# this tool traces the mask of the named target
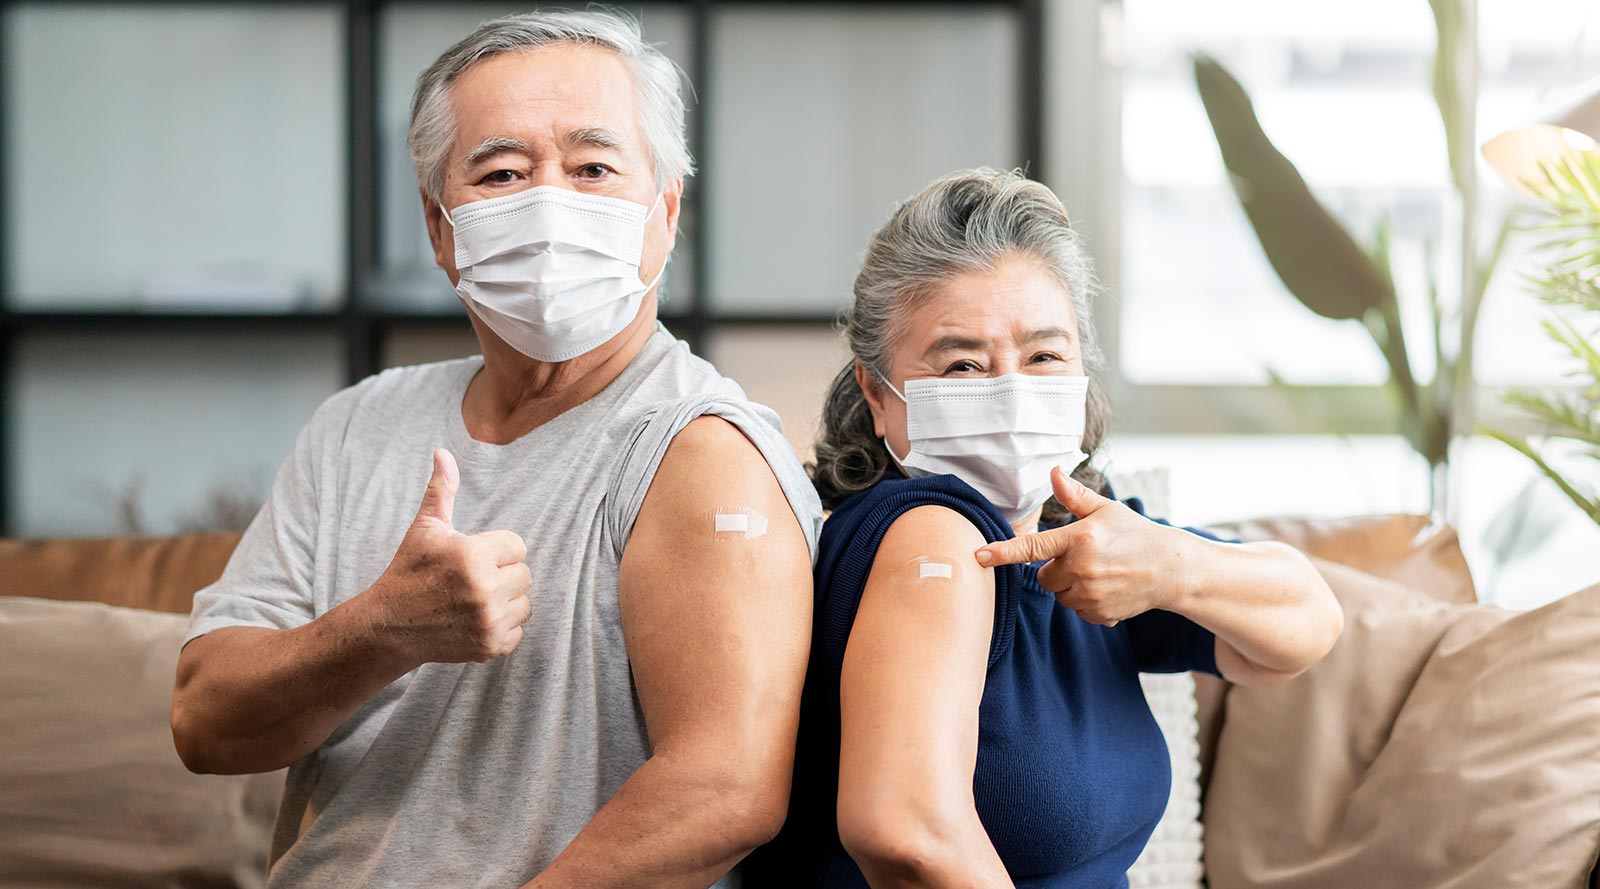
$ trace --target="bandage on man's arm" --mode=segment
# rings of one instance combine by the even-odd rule
[[[623,557],[619,591],[624,635],[653,754],[531,887],[706,887],[777,831],[786,813],[811,624],[811,562],[804,534],[782,490],[759,451],[730,423],[714,416],[693,420],[672,442],[646,496]]]

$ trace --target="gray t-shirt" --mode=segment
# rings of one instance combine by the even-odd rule
[[[624,547],[652,478],[673,435],[701,414],[730,420],[758,447],[781,483],[814,556],[822,509],[776,417],[659,326],[635,360],[602,392],[504,447],[473,440],[461,418],[462,397],[482,357],[387,370],[327,399],[305,427],[220,580],[196,594],[187,640],[228,625],[286,628],[302,625],[367,588],[386,569],[419,506],[437,446],[452,450],[461,469],[453,522],[464,534],[504,528],[525,536],[533,579],[531,617],[515,652],[484,664],[426,664],[392,683],[356,709],[318,749],[290,767],[273,843],[269,886],[445,886],[513,889],[545,868],[650,754],[646,730],[632,682],[619,617],[618,572]],[[738,885],[737,873],[717,885]]]

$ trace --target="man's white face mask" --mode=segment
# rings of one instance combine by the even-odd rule
[[[1050,475],[1053,466],[1076,467],[1086,456],[1079,449],[1086,422],[1088,377],[1010,374],[989,378],[907,380],[903,395],[884,379],[885,385],[907,404],[907,434],[910,452],[901,459],[885,441],[885,448],[910,478],[951,473],[977,490],[1014,524],[1052,495]]]
[[[584,194],[554,186],[539,186],[514,194],[468,203],[442,214],[454,230],[458,294],[496,334],[520,352],[538,361],[565,361],[592,350],[622,331],[635,317],[644,295],[658,282],[665,267],[647,284],[638,275],[646,224],[663,201],[661,194],[650,208],[628,200]]]

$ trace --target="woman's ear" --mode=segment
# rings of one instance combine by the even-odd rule
[[[855,366],[855,377],[868,405],[873,417],[874,434],[880,438],[886,437],[886,428],[883,395],[879,382],[876,377],[858,361]]]

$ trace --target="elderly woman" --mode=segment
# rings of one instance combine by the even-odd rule
[[[816,573],[815,626],[789,819],[779,838],[749,861],[750,886],[1015,886],[1083,889],[1126,886],[1126,875],[1165,809],[1171,777],[1164,742],[1141,691],[1139,672],[1202,671],[1242,684],[1280,683],[1327,653],[1342,629],[1341,611],[1306,557],[1279,543],[1232,543],[1146,518],[1137,500],[1116,501],[1090,462],[1108,426],[1089,304],[1095,288],[1090,262],[1060,202],[1048,189],[1017,174],[981,169],[944,176],[900,208],[869,243],[846,328],[855,360],[836,377],[828,397],[813,479],[832,515],[824,527]]]

